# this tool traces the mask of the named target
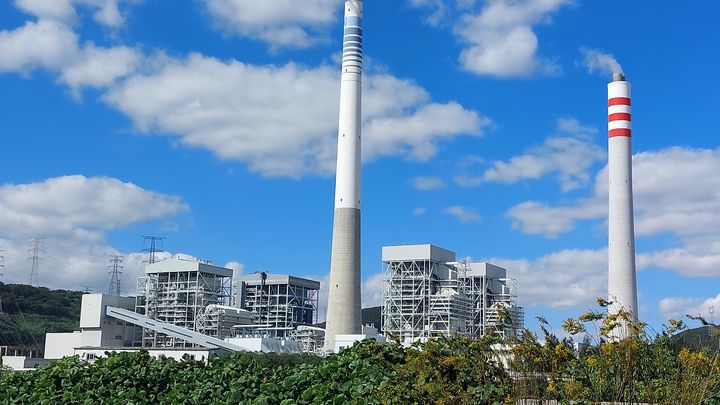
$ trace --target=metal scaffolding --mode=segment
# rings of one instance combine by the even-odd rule
[[[156,320],[200,333],[203,328],[214,336],[218,336],[223,328],[216,328],[214,332],[207,322],[207,315],[204,319],[205,323],[200,322],[202,316],[206,314],[205,309],[212,305],[223,305],[229,303],[232,270],[197,261],[175,258],[147,265],[145,270],[146,276],[139,278],[136,301],[136,312]],[[170,336],[145,328],[142,332],[142,347],[192,347],[193,345],[179,338]]]
[[[301,325],[289,333],[289,339],[299,342],[302,345],[303,353],[314,353],[320,351],[323,347],[324,342],[325,330],[321,328],[311,326]]]
[[[240,328],[239,333],[245,335],[251,334],[283,339],[289,337],[290,331],[301,325],[313,325],[317,322],[317,318],[319,282],[302,278],[284,275],[270,275],[266,273],[257,273],[238,278],[236,305],[255,314],[258,319],[258,324],[247,330]]]
[[[453,252],[430,245],[413,245],[409,246],[395,246],[383,248],[385,290],[382,310],[383,330],[390,339],[396,339],[405,345],[441,336],[463,336],[476,337],[490,333],[499,334],[504,337],[512,336],[523,327],[523,311],[517,304],[515,281],[507,278],[505,269],[485,263],[456,262]]]
[[[222,339],[233,336],[233,328],[239,325],[249,325],[257,322],[256,316],[248,311],[230,306],[218,305],[213,304],[206,307],[197,318],[197,326],[198,332],[205,334],[205,335]]]
[[[517,299],[517,283],[515,279],[505,277],[506,271],[502,268],[486,263],[463,263],[471,269],[466,274],[465,282],[468,295],[472,297],[474,317],[474,336],[495,334],[503,338],[508,338],[518,335],[524,327],[524,309],[518,306]]]

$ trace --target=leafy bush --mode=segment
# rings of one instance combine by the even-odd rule
[[[592,312],[564,323],[569,334],[586,333],[595,340],[595,344],[577,353],[570,340],[558,338],[548,331],[547,322],[541,318],[542,339],[527,331],[512,342],[501,342],[497,339],[439,338],[407,349],[395,344],[383,345],[370,341],[360,342],[339,354],[323,358],[301,355],[235,353],[206,363],[187,358],[181,361],[153,358],[145,351],[134,353],[112,353],[90,365],[74,357],[61,360],[30,373],[0,372],[0,403],[11,404],[381,404],[515,404],[518,399],[556,400],[563,403],[591,404],[603,401],[642,402],[665,404],[720,404],[720,357],[717,352],[674,349],[671,336],[686,326],[673,320],[662,333],[651,336],[645,325],[631,321],[632,336],[617,342],[608,339],[608,326],[619,321],[615,316]],[[503,361],[510,364],[509,370],[503,367]]]

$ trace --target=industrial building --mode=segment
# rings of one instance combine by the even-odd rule
[[[244,309],[253,314],[257,320],[255,324],[237,328],[240,335],[263,336],[281,339],[285,339],[300,326],[311,326],[317,323],[319,282],[303,278],[286,275],[269,274],[264,272],[237,277],[235,306]],[[309,329],[304,328],[302,335],[315,335]]]
[[[217,320],[213,322],[208,318],[212,315],[206,312],[208,308],[216,315],[231,315],[238,318],[243,316],[227,309],[230,303],[231,281],[234,272],[230,269],[220,267],[185,256],[179,255],[171,259],[149,264],[145,268],[145,277],[138,278],[138,283],[135,312],[161,322],[222,339],[230,335],[229,327]],[[193,347],[193,345],[182,339],[166,335],[144,327],[142,331],[141,341],[143,347]]]
[[[261,274],[242,277],[238,284],[237,297],[233,303],[231,291],[233,270],[198,260],[186,255],[178,255],[172,258],[146,265],[144,277],[138,279],[138,297],[125,297],[102,294],[86,294],[82,296],[79,330],[72,333],[50,333],[46,335],[45,358],[51,360],[74,355],[91,362],[109,352],[135,351],[143,348],[152,355],[179,358],[188,355],[199,360],[207,360],[221,354],[235,351],[293,353],[318,351],[322,346],[324,334],[322,329],[311,326],[317,319],[319,282],[296,277]],[[9,358],[18,367],[33,367],[29,363]],[[241,302],[250,309],[237,307]]]
[[[383,330],[389,339],[396,339],[405,345],[441,336],[461,336],[476,337],[492,334],[508,337],[515,336],[524,326],[524,310],[517,305],[516,280],[507,277],[506,269],[487,263],[471,263],[464,261],[458,262],[454,252],[429,244],[419,245],[389,246],[382,248],[382,259],[385,264],[383,276],[385,283],[382,313]]]

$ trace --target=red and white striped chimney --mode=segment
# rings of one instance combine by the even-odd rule
[[[608,300],[612,303],[609,308],[611,314],[624,310],[629,314],[631,320],[636,320],[638,315],[634,228],[632,170],[631,86],[622,73],[615,73],[612,82],[608,84],[608,138],[609,215],[608,224],[609,233],[608,246]],[[611,337],[621,339],[628,336],[627,324],[622,323],[612,331]]]

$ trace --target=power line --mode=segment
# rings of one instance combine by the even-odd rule
[[[121,285],[120,274],[123,273],[119,270],[124,268],[122,265],[123,260],[121,256],[113,255],[110,260],[110,264],[108,267],[111,278],[110,285],[107,294],[121,296]]]
[[[35,237],[30,240],[31,247],[28,252],[29,254],[29,259],[32,263],[31,268],[30,281],[30,285],[38,287],[40,283],[39,280],[39,265],[42,260],[41,253],[46,252],[43,248],[43,244],[44,238],[39,237]]]

